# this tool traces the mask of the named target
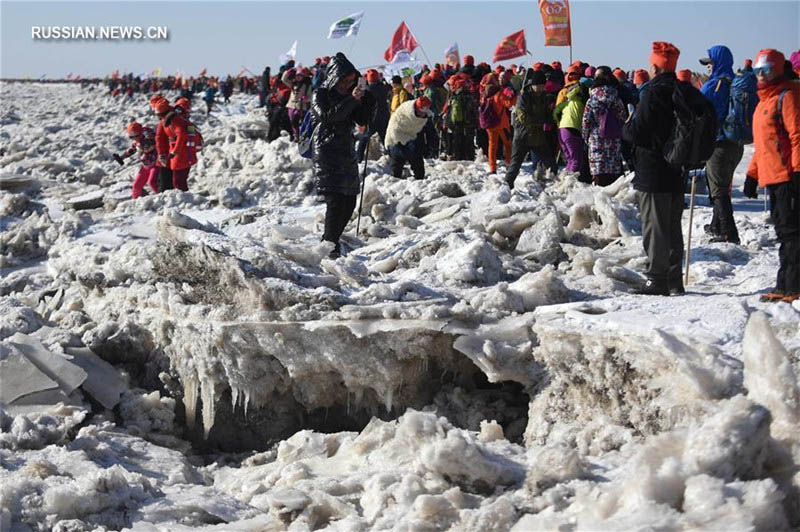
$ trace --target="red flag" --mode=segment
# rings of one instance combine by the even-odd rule
[[[385,52],[384,57],[387,62],[391,62],[393,59],[396,53],[404,50],[410,52],[419,46],[410,30],[403,21],[395,32],[390,46]]]
[[[569,0],[539,0],[539,7],[543,22],[545,38],[545,46],[571,46],[571,34],[569,4]]]
[[[527,49],[525,39],[524,30],[521,30],[506,37],[505,37],[497,47],[494,54],[493,62],[497,62],[518,57],[523,56],[527,53]]]

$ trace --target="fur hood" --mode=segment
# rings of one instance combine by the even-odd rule
[[[385,145],[387,148],[399,144],[404,145],[416,138],[427,122],[427,117],[421,117],[416,116],[414,109],[415,100],[410,100],[401,104],[391,116],[389,122],[385,138]]]

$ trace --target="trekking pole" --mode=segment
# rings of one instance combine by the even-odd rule
[[[767,195],[766,188],[765,186],[763,190],[764,198],[764,212],[767,212]]]
[[[371,135],[367,137],[367,142],[365,150],[364,159],[364,164],[363,169],[361,173],[361,189],[359,205],[359,211],[357,220],[356,237],[358,237],[360,226],[360,220],[362,215],[363,201],[365,183],[365,179],[367,171],[367,166],[369,154],[370,142]]]
[[[695,196],[696,176],[694,173],[692,177],[689,221],[687,236],[687,245],[685,263],[684,286],[688,285],[689,279],[689,272],[690,258],[691,244],[693,212],[695,201]]]

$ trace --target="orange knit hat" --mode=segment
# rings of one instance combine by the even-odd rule
[[[670,43],[658,41],[652,43],[652,52],[650,56],[650,64],[655,65],[667,71],[675,71],[680,53],[680,50]]]

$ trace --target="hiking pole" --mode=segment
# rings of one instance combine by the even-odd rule
[[[367,142],[365,150],[364,159],[364,164],[363,169],[361,173],[361,189],[359,207],[359,211],[357,221],[356,236],[357,238],[359,234],[360,224],[360,220],[362,215],[363,201],[365,183],[365,179],[367,171],[367,166],[369,154],[370,142],[371,134],[367,138]]]
[[[685,263],[684,286],[688,285],[689,279],[690,251],[691,249],[692,224],[693,218],[693,212],[695,201],[695,196],[696,176],[694,173],[692,177],[689,221],[687,237],[687,245]]]
[[[765,186],[763,191],[764,197],[764,212],[767,212],[767,193],[766,188]]]

